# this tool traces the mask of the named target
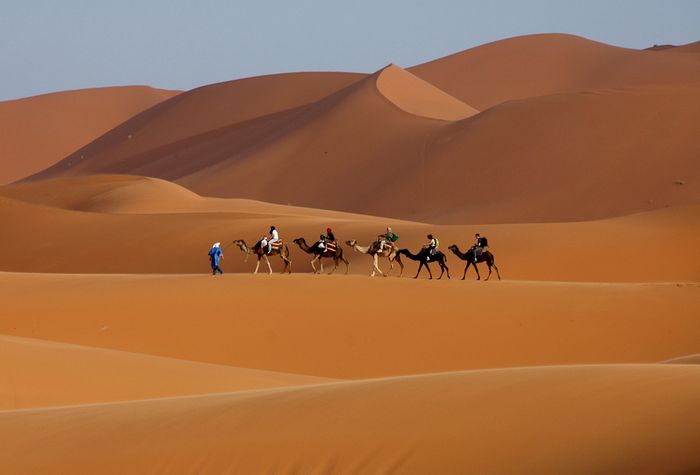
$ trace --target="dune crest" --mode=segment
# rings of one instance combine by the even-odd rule
[[[387,99],[402,110],[415,115],[439,120],[452,121],[467,118],[480,112],[409,72],[391,63],[379,72],[376,81],[377,88]]]

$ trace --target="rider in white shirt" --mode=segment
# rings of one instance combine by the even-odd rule
[[[271,252],[273,243],[279,241],[279,236],[278,231],[277,231],[275,226],[271,226],[270,229],[270,237],[267,242],[267,251],[268,255]]]

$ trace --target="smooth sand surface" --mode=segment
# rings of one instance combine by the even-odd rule
[[[402,110],[412,114],[429,118],[451,121],[464,119],[478,113],[479,111],[453,97],[407,71],[395,65],[391,64],[382,70],[376,81],[378,90],[389,100]]]
[[[324,378],[270,372],[187,361],[41,340],[0,335],[0,410],[154,398],[218,392],[226,392],[326,382]],[[105,325],[99,331],[110,332],[109,326]]]
[[[104,473],[426,473],[649,474],[696,473],[700,465],[697,442],[700,437],[700,367],[693,365],[611,365],[462,372],[364,381],[268,391],[50,409],[0,412],[1,465],[21,473],[61,472]]]
[[[0,320],[0,333],[248,368],[335,378],[358,378],[481,368],[554,364],[655,362],[700,351],[700,284],[585,284],[550,282],[491,282],[435,281],[355,276],[273,275],[226,275],[214,278],[210,275],[65,275],[0,273],[0,296],[4,310]]]
[[[59,92],[20,99],[0,102],[0,184],[9,183],[38,172],[52,165],[126,120],[160,102],[177,95],[180,91],[170,91],[141,86],[110,87]]]
[[[256,77],[213,84],[191,90],[146,111],[128,121],[67,157],[63,166],[80,170],[86,162],[100,162],[104,167],[133,168],[139,163],[155,160],[154,156],[171,153],[183,149],[189,143],[226,135],[227,129],[236,125],[250,133],[247,123],[256,119],[298,107],[318,100],[361,79],[367,75],[350,73],[292,73]],[[190,173],[209,164],[211,157],[199,156],[187,171]],[[171,172],[183,173],[182,164]]]

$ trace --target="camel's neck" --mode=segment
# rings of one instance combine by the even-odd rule
[[[244,241],[240,241],[239,245],[238,246],[241,250],[243,252],[247,254],[249,254],[253,252],[251,248],[250,249]]]
[[[466,257],[466,253],[464,253],[457,247],[455,247],[455,251],[454,251],[457,256],[463,259]]]
[[[420,260],[420,259],[419,255],[415,255],[410,252],[410,251],[406,249],[402,251],[402,254],[406,255],[409,259],[414,260]]]
[[[299,240],[298,244],[301,249],[302,250],[308,253],[310,253],[312,252],[312,248],[308,245],[304,239],[300,239],[302,240]]]
[[[361,246],[357,244],[355,244],[354,247],[357,251],[366,254],[370,253],[369,252],[370,247],[368,246]]]

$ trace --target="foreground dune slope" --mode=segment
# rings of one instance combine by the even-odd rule
[[[134,115],[176,95],[180,91],[170,91],[141,86],[127,86],[77,90],[48,94],[15,100],[0,102],[0,184],[12,182],[45,169]]]
[[[175,473],[265,473],[269,472],[338,473],[446,473],[638,474],[693,473],[700,468],[700,455],[697,450],[700,427],[697,402],[700,397],[700,367],[693,365],[632,365],[535,368],[451,373],[322,385],[303,388],[54,409],[0,412],[1,465],[21,473],[53,471],[114,473],[164,471]]]
[[[505,39],[473,48],[410,68],[413,73],[461,100],[481,110],[485,109],[506,101],[559,93],[566,93],[609,88],[622,88],[646,85],[680,83],[697,80],[700,75],[700,62],[691,55],[670,54],[665,51],[642,51],[617,47],[566,34],[536,34]]]
[[[631,362],[654,362],[700,352],[700,284],[584,284],[545,282],[490,282],[434,281],[390,278],[378,280],[360,276],[270,276],[227,275],[215,279],[208,275],[113,275],[0,274],[0,299],[4,304],[0,322],[0,334],[28,337],[270,371],[346,379],[480,368],[556,364]]]
[[[76,345],[0,335],[0,410],[103,402],[234,391],[318,383],[328,381],[321,378],[222,366]],[[99,332],[109,332],[110,328],[104,325]]]

